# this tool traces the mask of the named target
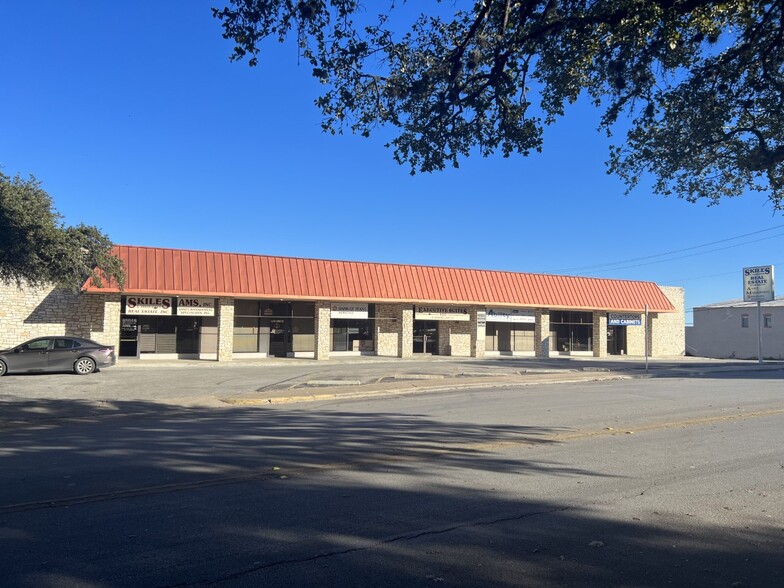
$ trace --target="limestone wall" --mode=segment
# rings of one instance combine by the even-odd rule
[[[651,357],[679,356],[685,354],[685,296],[683,287],[668,287],[660,286],[660,288],[677,310],[673,313],[662,313],[654,314],[651,319]]]
[[[52,287],[33,287],[25,284],[18,286],[13,283],[0,283],[0,348],[7,348],[34,337],[50,335],[69,335],[89,338],[108,345],[119,346],[120,320],[120,294],[89,294],[77,293]]]

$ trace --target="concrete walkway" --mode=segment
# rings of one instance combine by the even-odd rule
[[[360,358],[329,360],[319,364],[331,368],[316,376],[294,377],[282,384],[275,384],[247,393],[217,396],[221,402],[234,405],[259,405],[412,394],[455,389],[513,387],[558,383],[571,383],[651,377],[701,377],[742,372],[784,372],[784,362],[771,362],[760,364],[756,361],[719,360],[683,357],[649,360],[646,365],[644,358],[594,358],[590,357],[526,358],[500,358],[480,359],[448,357],[424,357],[411,360],[366,357]]]

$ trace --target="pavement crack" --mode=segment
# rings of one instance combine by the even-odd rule
[[[484,527],[567,511],[571,507],[566,506],[539,511],[522,513],[492,519],[469,521],[445,527],[421,530],[414,532],[406,533],[370,542],[368,544],[296,558],[291,558],[250,566],[244,569],[214,579],[160,586],[157,588],[184,588],[192,586],[211,586],[239,579],[260,571],[282,566],[302,564],[329,558],[365,552],[383,546],[401,542],[410,541],[425,537],[441,535],[459,530],[480,527]]]

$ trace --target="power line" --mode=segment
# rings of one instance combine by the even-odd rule
[[[601,273],[609,271],[617,271],[668,262],[707,254],[734,248],[741,245],[746,245],[779,237],[784,236],[784,232],[782,234],[770,236],[748,241],[741,243],[689,254],[670,258],[625,266],[609,268],[602,270],[596,270],[595,273]],[[698,248],[693,247],[681,251]],[[657,256],[649,256],[649,258]]]
[[[752,232],[707,243],[661,253],[618,261],[592,265],[562,269],[553,271],[552,273],[566,273],[590,270],[596,270],[599,268],[608,268],[600,271],[608,271],[611,269],[627,269],[658,262],[652,262],[618,268],[611,268],[615,266],[662,257],[715,245],[751,236],[784,228],[784,224],[779,226]],[[757,240],[705,252],[706,253],[757,242]],[[784,235],[783,234],[766,237],[765,239]],[[675,257],[672,260],[681,258],[690,256]],[[669,259],[661,261],[671,261]]]

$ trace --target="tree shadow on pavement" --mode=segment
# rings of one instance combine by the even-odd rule
[[[579,507],[562,500],[527,499],[522,488],[532,476],[544,476],[555,486],[558,480],[599,479],[605,475],[566,463],[524,458],[526,447],[556,447],[548,437],[558,431],[534,427],[448,422],[422,415],[326,410],[177,407],[145,402],[85,403],[40,400],[0,404],[0,536],[5,562],[0,572],[2,586],[450,586],[654,586],[677,585],[724,586],[781,586],[784,537],[779,521],[754,521],[736,528],[644,510],[631,520],[619,520],[607,506]],[[481,481],[489,476],[505,485],[493,488]],[[500,445],[521,450],[499,452]]]

